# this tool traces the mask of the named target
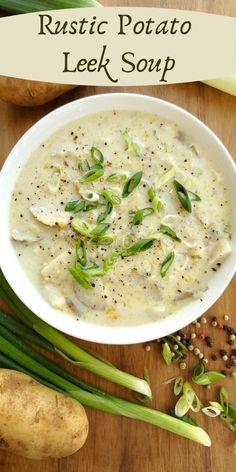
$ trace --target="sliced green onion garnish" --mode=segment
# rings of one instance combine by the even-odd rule
[[[216,407],[210,405],[210,406],[205,407],[201,410],[206,416],[211,417],[215,417],[220,415],[221,413],[221,411]]]
[[[99,165],[94,165],[89,171],[84,174],[80,180],[81,183],[86,183],[99,179],[104,173],[104,168],[98,164]]]
[[[157,183],[157,187],[160,187],[167,183],[169,180],[175,176],[175,168],[173,167],[167,171],[158,178]]]
[[[188,190],[188,192],[187,190],[189,196],[192,201],[201,201],[201,199],[197,194],[193,192]]]
[[[224,412],[225,415],[228,416],[229,410],[229,396],[227,390],[225,388],[221,387],[220,392],[220,402],[223,408]]]
[[[86,200],[90,202],[98,202],[99,200],[99,194],[90,190],[82,190],[81,189],[80,194],[84,200]]]
[[[173,250],[172,252],[170,252],[164,260],[161,265],[160,272],[161,277],[164,278],[167,273],[174,260],[175,256],[175,254]]]
[[[101,166],[104,162],[104,157],[101,151],[97,148],[93,146],[91,149],[91,157],[95,163],[96,164],[100,164]]]
[[[177,235],[173,229],[166,225],[162,224],[161,225],[159,231],[162,233],[167,235],[174,240],[180,242],[181,240]]]
[[[184,209],[190,213],[192,212],[192,207],[188,192],[184,186],[176,180],[173,181],[174,188],[178,197],[178,198]]]
[[[114,191],[107,189],[106,189],[101,192],[101,193],[105,198],[107,201],[114,205],[120,205],[122,200],[121,199]]]
[[[177,417],[181,417],[183,416],[189,411],[190,407],[189,399],[187,399],[185,395],[182,395],[178,400],[175,406],[175,414]]]
[[[87,279],[86,275],[85,275],[83,270],[78,266],[74,266],[76,267],[69,267],[68,270],[69,272],[80,285],[85,288],[88,289],[92,288],[92,286],[90,282]]]
[[[125,150],[128,151],[133,151],[136,156],[138,156],[140,152],[140,150],[139,145],[135,142],[133,137],[130,132],[126,130],[123,134],[123,136],[125,140]]]
[[[124,182],[127,178],[127,174],[125,173],[119,172],[115,172],[117,173],[113,173],[108,176],[106,180],[109,182]]]
[[[176,377],[173,389],[175,397],[176,396],[177,396],[182,392],[184,380],[183,379],[181,376],[177,376],[179,377]]]
[[[109,223],[98,223],[90,232],[90,237],[97,237],[102,235],[109,229],[110,225]]]
[[[205,372],[204,366],[201,362],[194,367],[192,379],[196,384],[201,385],[208,385],[216,381],[221,380],[225,378],[225,375],[222,374],[218,372],[212,371]]]
[[[139,225],[143,220],[146,217],[150,215],[154,212],[153,208],[151,208],[147,207],[136,211],[136,212],[131,211],[130,213],[131,219],[132,217],[131,223],[135,225]]]
[[[147,250],[153,245],[154,239],[152,238],[145,238],[147,239],[142,239],[138,241],[129,247],[125,249],[124,250],[122,253],[122,257],[126,257],[133,256],[134,254],[142,252]]]
[[[72,200],[68,202],[67,203],[65,207],[65,211],[69,211],[75,213],[85,210],[86,205],[85,201],[80,199],[75,199],[77,200]]]
[[[96,236],[91,238],[90,240],[90,244],[105,246],[112,244],[115,240],[116,239],[116,235],[114,233],[110,233],[108,234],[104,234],[100,236]]]
[[[99,223],[100,223],[105,220],[108,215],[112,212],[113,206],[111,203],[112,202],[107,202],[106,209],[104,212],[100,213],[100,215],[98,217],[96,222]]]
[[[112,268],[116,262],[121,256],[121,252],[119,251],[113,251],[115,252],[110,252],[104,259],[103,267],[105,272],[106,272]]]
[[[98,264],[91,264],[93,265],[83,268],[82,267],[82,271],[84,275],[84,277],[88,278],[89,277],[97,277],[102,276],[104,275],[104,271],[100,268]]]
[[[158,211],[158,212],[164,207],[164,203],[162,199],[158,197],[158,196],[153,187],[150,187],[148,190],[148,196],[152,204],[154,211]]]
[[[166,342],[165,342],[162,347],[162,355],[165,362],[168,366],[171,364],[172,360],[172,354],[169,344]]]
[[[80,265],[85,266],[86,266],[87,262],[87,252],[85,246],[85,244],[83,240],[79,240],[76,244],[76,260]]]
[[[78,166],[78,170],[82,173],[84,173],[88,171],[89,169],[90,171],[90,165],[87,159],[84,161],[79,163]]]
[[[73,218],[72,222],[71,220],[71,225],[74,230],[84,236],[90,237],[90,234],[92,230],[91,225],[90,225],[85,221],[79,218]]]
[[[189,403],[190,407],[191,410],[195,412],[199,412],[202,406],[201,402],[200,401],[192,387],[188,382],[185,382],[183,386],[183,396],[184,394],[186,398]]]
[[[139,184],[142,178],[143,173],[144,172],[140,171],[136,173],[131,177],[131,178],[126,181],[123,188],[122,197],[124,198],[128,197]]]

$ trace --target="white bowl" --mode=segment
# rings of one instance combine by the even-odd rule
[[[135,94],[122,94],[117,93],[92,96],[74,101],[50,113],[30,128],[14,147],[4,165],[0,175],[0,249],[0,266],[7,280],[20,299],[43,320],[63,332],[82,339],[100,343],[115,344],[132,344],[162,337],[180,329],[187,325],[206,311],[219,297],[229,283],[235,271],[236,263],[236,167],[226,148],[211,130],[195,117],[184,110],[170,103],[152,97]],[[219,271],[213,272],[209,284],[209,289],[204,295],[203,301],[197,300],[192,300],[173,314],[163,319],[137,326],[123,327],[106,327],[84,322],[82,318],[79,322],[72,316],[51,307],[26,275],[17,257],[11,241],[9,225],[9,209],[14,186],[22,167],[35,149],[54,132],[66,124],[86,115],[112,109],[126,109],[152,113],[161,115],[165,119],[176,122],[187,134],[192,135],[201,146],[206,148],[215,166],[223,175],[230,196],[232,209],[231,221],[233,228],[232,252]]]

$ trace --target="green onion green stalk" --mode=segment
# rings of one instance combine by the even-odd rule
[[[96,7],[101,7],[101,4],[95,0],[32,0],[0,0],[0,8],[8,12],[17,14],[20,13],[27,13],[39,11],[43,11],[57,9],[75,8]]]
[[[116,414],[147,422],[197,442],[206,446],[210,446],[211,442],[209,437],[205,431],[200,428],[184,422],[178,419],[153,409],[127,401],[88,385],[41,354],[35,351],[7,329],[0,324],[0,361],[5,367],[17,370],[29,375],[43,384],[58,391],[63,392],[70,396],[84,405],[101,410],[105,412]]]
[[[94,357],[79,346],[71,341],[58,331],[39,318],[23,304],[13,291],[5,279],[1,271],[0,272],[0,294],[2,297],[19,317],[31,328],[35,331],[43,338],[47,340],[54,348],[54,350],[63,356],[67,356],[67,360],[81,368],[89,371],[115,383],[119,384],[134,391],[142,394],[151,397],[151,392],[150,387],[146,381],[124,372]]]

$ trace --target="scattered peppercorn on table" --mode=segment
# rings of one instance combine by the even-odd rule
[[[195,472],[221,472],[225,470],[231,472],[235,470],[235,455],[233,447],[236,437],[219,418],[210,418],[201,413],[191,413],[191,417],[209,433],[213,446],[209,449],[144,423],[139,423],[133,420],[87,409],[90,426],[89,438],[83,449],[73,456],[61,460],[30,461],[7,453],[0,449],[0,472],[30,472],[33,466],[34,472],[57,472],[61,470],[65,472],[135,472],[140,469],[144,472],[181,472],[194,469]],[[219,401],[219,387],[223,386],[228,390],[231,404],[236,404],[236,380],[231,374],[236,371],[236,341],[235,337],[236,321],[235,305],[236,277],[214,306],[200,319],[168,341],[174,354],[179,351],[179,342],[186,347],[180,360],[169,366],[164,362],[162,354],[163,343],[154,341],[149,343],[129,346],[117,346],[95,345],[83,342],[86,347],[95,348],[100,354],[123,370],[142,376],[144,366],[148,369],[152,385],[153,399],[151,406],[165,412],[174,407],[177,400],[173,393],[173,383],[165,382],[176,376],[182,376],[185,381],[191,381],[193,367],[201,360],[207,370],[216,371],[226,375],[225,379],[205,387],[193,384],[194,389],[204,406],[208,406],[210,401]],[[236,98],[197,82],[189,84],[126,88],[81,87],[72,91],[50,103],[39,108],[25,109],[0,102],[0,121],[1,139],[0,164],[2,164],[13,146],[23,133],[39,119],[55,108],[76,98],[98,93],[117,91],[129,91],[155,96],[174,103],[188,110],[208,125],[221,139],[235,159],[236,136],[235,132]],[[146,2],[139,0],[118,1],[112,0],[104,0],[102,5],[117,6],[150,6],[189,9],[236,16],[236,7],[235,0],[208,0],[207,5],[201,0],[150,0]],[[96,379],[97,385],[119,396],[132,400],[132,396],[121,387],[109,384],[105,380]],[[95,381],[92,374],[81,372],[81,377],[92,383]],[[76,366],[71,370],[76,373]],[[1,301],[0,306],[5,307]]]

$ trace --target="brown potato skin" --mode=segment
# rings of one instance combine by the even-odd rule
[[[40,384],[25,374],[12,370],[4,369],[0,369],[0,448],[4,449],[10,452],[32,459],[42,459],[50,457],[57,458],[65,457],[74,453],[82,447],[86,440],[88,433],[88,421],[84,408],[75,400]]]
[[[52,100],[63,93],[76,87],[76,85],[61,84],[57,84],[45,82],[27,80],[15,78],[12,78],[0,75],[0,99],[6,102],[12,103],[17,105],[29,107],[41,105],[46,103]]]

